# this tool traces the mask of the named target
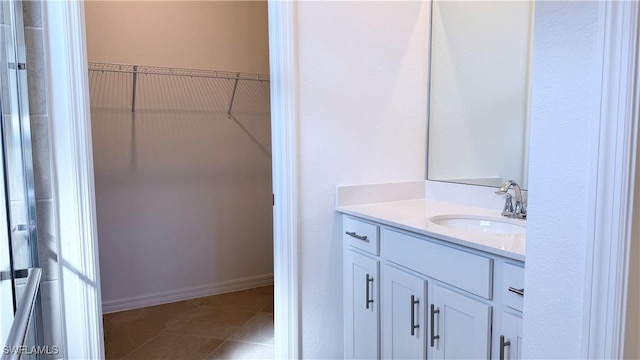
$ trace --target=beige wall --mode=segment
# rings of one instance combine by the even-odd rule
[[[234,71],[267,73],[269,69],[268,60],[267,1],[87,1],[85,7],[87,44],[89,61],[207,69]]]
[[[638,260],[640,259],[640,159],[640,143],[636,153],[636,171],[635,188],[633,204],[633,218],[631,243],[630,245],[629,278],[627,298],[627,305],[625,343],[625,351],[624,355],[625,359],[636,359],[640,358],[640,342],[637,341],[640,330],[640,265]]]

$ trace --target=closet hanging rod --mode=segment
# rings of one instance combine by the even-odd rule
[[[269,74],[257,73],[232,72],[226,71],[195,69],[163,67],[154,66],[136,65],[121,64],[107,63],[89,62],[88,70],[93,71],[138,74],[161,75],[206,78],[215,78],[222,79],[264,81],[268,82],[270,79]]]

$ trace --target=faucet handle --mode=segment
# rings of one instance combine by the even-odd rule
[[[527,205],[526,201],[522,200],[520,201],[516,201],[514,214],[513,215],[518,218],[522,219],[526,219],[527,215]]]
[[[523,196],[523,193],[518,183],[513,180],[506,180],[496,194],[500,195],[504,194],[507,197],[504,209],[502,215],[514,218],[526,219],[526,195]],[[511,196],[508,191],[513,187],[515,199],[515,203],[511,200]]]
[[[508,190],[513,186],[518,184],[513,180],[506,180],[502,185],[498,191],[496,191],[496,194],[500,194],[508,192]]]
[[[505,198],[505,203],[502,214],[504,216],[512,216],[514,213],[514,207],[511,194],[507,192],[504,193],[502,192],[497,191],[496,194],[503,195],[505,195],[506,199]]]

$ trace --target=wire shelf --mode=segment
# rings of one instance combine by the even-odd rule
[[[114,143],[130,142],[131,155],[137,153],[136,146],[146,136],[166,137],[166,145],[177,139],[187,139],[207,134],[211,141],[217,143],[228,141],[232,133],[244,134],[243,138],[235,141],[249,141],[263,154],[270,157],[270,83],[267,74],[254,74],[220,71],[102,63],[89,63],[89,86],[93,124],[93,128],[103,135],[99,138],[109,138]],[[184,140],[179,147],[186,148],[195,144]],[[131,133],[131,140],[122,134]],[[111,155],[105,155],[105,159],[110,159]]]
[[[259,73],[233,72],[212,70],[181,68],[165,67],[142,65],[120,64],[93,62],[89,62],[89,71],[111,72],[122,73],[177,76],[212,78],[249,80],[269,82],[270,78],[269,74]]]

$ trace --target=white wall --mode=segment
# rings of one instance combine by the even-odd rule
[[[587,2],[541,1],[536,3],[533,59],[529,178],[529,197],[525,280],[527,292],[524,304],[524,358],[583,358],[583,322],[591,315],[584,309],[586,265],[590,261],[586,249],[593,232],[590,222],[593,212],[591,190],[595,176],[600,97],[598,92],[601,70],[598,66],[603,51],[598,46],[599,2]]]
[[[343,359],[342,302],[342,266],[341,219],[334,209],[334,194],[336,185],[425,179],[427,72],[430,3],[424,2],[305,2],[296,3],[297,73],[299,86],[298,97],[300,204],[302,356],[306,358]]]
[[[226,115],[234,84],[233,80],[145,75],[138,75],[135,119],[131,115],[132,79],[130,74],[90,72],[91,107],[102,296],[105,312],[176,300],[270,282],[273,270],[270,137],[269,84],[247,81],[239,82],[233,113],[251,136]],[[86,14],[89,57],[90,61],[200,68],[236,71],[264,71],[268,68],[267,15],[265,2],[86,2]]]
[[[86,30],[89,61],[120,63],[132,63],[148,65],[265,73],[269,71],[268,58],[267,1],[86,1],[85,8],[87,29]]]

